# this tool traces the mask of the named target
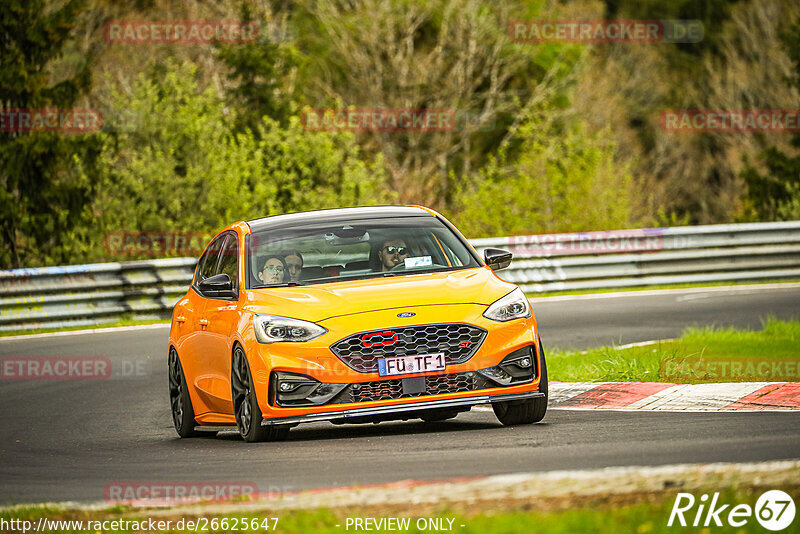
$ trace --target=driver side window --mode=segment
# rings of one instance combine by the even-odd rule
[[[222,246],[228,234],[223,234],[215,239],[209,246],[201,258],[198,263],[197,273],[194,282],[195,288],[199,282],[216,274],[221,252]]]

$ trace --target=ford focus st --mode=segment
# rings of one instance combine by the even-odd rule
[[[511,252],[487,248],[482,258],[444,217],[423,207],[379,207],[340,209],[275,216],[232,224],[217,235],[200,257],[189,292],[174,307],[168,350],[170,400],[174,425],[181,438],[235,426],[246,441],[285,439],[290,428],[304,422],[360,423],[419,418],[428,421],[443,421],[480,404],[491,404],[500,422],[506,425],[536,423],[545,416],[548,394],[545,358],[532,309],[521,289],[494,274],[511,263]]]

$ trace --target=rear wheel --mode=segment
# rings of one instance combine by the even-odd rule
[[[548,399],[548,381],[545,357],[541,341],[539,339],[539,349],[541,356],[541,369],[539,386],[538,391],[544,394],[544,397],[535,398],[522,401],[514,401],[495,403],[492,405],[496,416],[501,423],[507,426],[511,425],[530,424],[541,421],[544,417],[547,409]]]
[[[237,345],[233,353],[231,383],[235,418],[239,432],[243,439],[248,442],[275,441],[285,439],[289,431],[289,427],[280,425],[276,426],[262,426],[263,415],[257,401],[248,362],[243,349]]]
[[[196,422],[193,408],[188,392],[188,388],[179,358],[175,348],[171,347],[169,353],[168,361],[169,371],[169,391],[172,417],[174,426],[179,436],[185,438],[198,436],[203,434],[195,430]]]

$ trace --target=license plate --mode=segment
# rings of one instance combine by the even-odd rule
[[[444,353],[430,354],[416,355],[388,358],[383,358],[378,360],[378,370],[380,376],[386,376],[446,370]]]

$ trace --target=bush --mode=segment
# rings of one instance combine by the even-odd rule
[[[156,79],[142,75],[128,93],[114,92],[115,109],[124,110],[116,124],[117,131],[106,133],[102,161],[105,180],[95,208],[99,228],[95,240],[95,257],[102,256],[103,234],[110,231],[182,231],[215,232],[233,221],[304,210],[390,202],[392,197],[384,186],[380,158],[373,162],[362,160],[353,135],[310,132],[303,130],[298,117],[291,117],[285,128],[269,117],[263,118],[258,131],[235,132],[236,117],[214,89],[200,90],[197,86],[197,67],[190,62],[166,69]]]
[[[470,237],[478,237],[562,231],[586,231],[625,227],[629,224],[630,200],[632,192],[631,176],[627,169],[618,167],[614,161],[615,148],[604,132],[589,134],[581,121],[560,127],[544,114],[528,119],[515,134],[519,145],[514,156],[505,148],[484,168],[470,185],[459,190],[456,197],[458,208],[453,217],[463,232]]]

